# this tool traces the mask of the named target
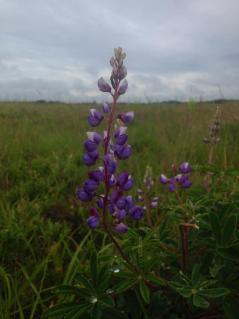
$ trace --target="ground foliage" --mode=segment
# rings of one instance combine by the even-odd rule
[[[136,319],[181,318],[238,318],[239,280],[239,233],[238,229],[239,207],[239,146],[237,142],[239,135],[239,106],[235,103],[223,103],[222,108],[221,142],[215,146],[212,163],[208,164],[209,146],[202,143],[215,110],[215,104],[189,102],[175,105],[131,105],[138,115],[130,128],[130,142],[133,148],[133,155],[127,163],[127,170],[134,172],[135,188],[143,188],[143,178],[147,164],[152,167],[154,183],[150,196],[159,196],[159,205],[152,213],[152,226],[144,218],[141,222],[129,221],[129,232],[125,235],[115,235],[125,253],[140,271],[141,275],[133,271],[119,256],[105,234],[101,229],[92,231],[87,228],[85,207],[75,198],[76,187],[84,180],[85,170],[82,164],[82,143],[85,139],[86,123],[89,106],[81,105],[19,103],[1,103],[0,108],[0,253],[0,319],[15,318],[25,319],[42,318],[132,318]],[[181,203],[158,181],[161,173],[170,173],[171,165],[187,161],[193,166],[192,188],[180,193]],[[188,233],[188,255],[186,271],[182,272],[182,250],[180,230],[181,217],[185,212],[200,229],[190,229]],[[208,183],[205,188],[205,177]]]

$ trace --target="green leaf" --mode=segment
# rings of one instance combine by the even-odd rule
[[[195,307],[204,308],[208,308],[210,304],[209,303],[205,298],[197,294],[196,293],[193,297],[193,304]]]
[[[156,275],[150,274],[149,273],[146,277],[146,279],[150,281],[150,282],[159,286],[166,286],[166,279],[165,281],[160,278],[159,279]]]
[[[192,289],[190,288],[177,288],[176,291],[181,295],[186,298],[190,298],[192,295]]]
[[[76,310],[79,305],[77,305],[74,303],[66,303],[58,305],[57,305],[51,308],[44,314],[42,318],[44,319],[53,317],[57,316],[57,318],[59,318],[58,316],[65,315],[70,312],[74,310]]]
[[[230,215],[226,220],[223,226],[222,233],[222,243],[223,245],[227,245],[234,236],[235,234],[237,223],[237,216],[233,214],[234,215]]]
[[[226,295],[230,293],[230,290],[229,290],[225,288],[210,288],[208,289],[207,289],[200,291],[200,295],[205,296],[203,297],[214,298],[218,298]]]
[[[94,287],[87,277],[84,275],[80,273],[78,273],[77,276],[77,280],[86,288],[90,291],[93,292],[95,291]]]
[[[113,298],[109,296],[105,296],[101,298],[100,301],[104,306],[112,308],[115,306],[115,303]]]
[[[201,278],[200,269],[201,265],[199,264],[195,264],[193,267],[191,278],[192,284],[195,287],[197,285]]]
[[[127,280],[124,282],[123,282],[116,287],[115,288],[114,290],[119,294],[125,291],[126,291],[135,285],[136,281],[137,280],[133,279],[129,280],[131,279]]]
[[[86,313],[92,306],[93,305],[87,304],[83,304],[81,305],[80,305],[75,309],[69,313],[63,318],[66,319],[74,319],[83,318],[82,315]]]
[[[150,299],[150,294],[149,289],[145,283],[143,282],[145,281],[140,281],[139,287],[140,291],[140,293],[144,301],[148,304]]]

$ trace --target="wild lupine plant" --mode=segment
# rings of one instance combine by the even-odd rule
[[[234,292],[237,277],[229,276],[223,281],[224,276],[232,266],[231,260],[227,261],[228,256],[233,255],[238,246],[237,219],[234,213],[224,216],[219,210],[217,214],[207,208],[207,200],[203,211],[197,215],[200,225],[200,230],[187,212],[187,208],[180,195],[192,185],[191,179],[192,166],[187,162],[172,166],[172,176],[161,175],[160,180],[163,185],[167,185],[170,195],[175,196],[177,200],[169,218],[166,210],[161,206],[159,222],[154,224],[151,214],[151,208],[157,215],[158,197],[153,197],[154,180],[151,167],[147,167],[142,187],[135,198],[130,193],[134,183],[132,175],[127,171],[120,171],[120,162],[128,159],[132,153],[132,147],[128,142],[127,127],[134,119],[134,112],[120,112],[117,108],[118,99],[127,91],[128,85],[126,78],[127,72],[124,62],[126,56],[121,48],[117,48],[109,62],[112,68],[109,85],[102,77],[98,81],[99,90],[112,96],[112,102],[103,104],[102,109],[91,109],[88,118],[89,125],[95,129],[88,132],[84,147],[83,162],[89,169],[87,178],[77,191],[77,198],[84,203],[89,213],[87,224],[92,229],[100,228],[105,232],[96,232],[102,240],[102,245],[97,254],[92,243],[88,243],[84,258],[91,257],[78,265],[78,254],[74,255],[69,267],[72,271],[74,264],[76,269],[71,276],[67,270],[68,282],[57,288],[56,292],[64,296],[44,314],[44,318],[79,319],[106,319],[117,318],[122,319],[195,318],[215,318],[215,312],[220,315],[224,312],[230,312],[230,298],[226,299],[228,294],[238,297]],[[149,227],[140,227],[128,231],[127,221],[131,219],[139,221],[146,214]],[[215,136],[218,132],[218,118],[217,116],[211,134],[213,143],[217,141]],[[106,234],[116,250],[122,258],[119,258],[105,241]],[[120,242],[114,238],[114,232],[127,235],[121,237]],[[95,130],[104,123],[105,129]],[[238,266],[234,267],[234,274],[238,274]],[[198,229],[189,234],[190,229]],[[206,313],[200,309],[209,309]],[[234,246],[229,246],[231,240]],[[222,309],[222,302],[226,310]]]
[[[98,86],[99,90],[108,94],[112,97],[112,103],[103,103],[102,111],[92,108],[88,117],[88,122],[91,127],[95,128],[100,126],[105,121],[106,126],[104,131],[99,132],[93,131],[87,132],[87,139],[84,143],[85,153],[83,157],[84,164],[89,167],[88,177],[81,187],[77,191],[77,196],[79,200],[89,203],[89,216],[86,222],[90,228],[95,228],[101,225],[109,234],[113,228],[117,232],[122,234],[127,232],[128,228],[125,222],[128,215],[135,220],[139,220],[143,217],[144,211],[143,207],[135,204],[132,197],[129,193],[133,185],[134,181],[132,176],[128,171],[120,172],[119,166],[120,162],[128,159],[132,153],[132,146],[128,143],[127,126],[134,120],[134,112],[119,112],[117,108],[117,103],[120,96],[126,93],[128,87],[128,83],[126,79],[127,71],[124,62],[126,55],[120,47],[114,50],[114,56],[111,57],[110,62],[112,69],[110,78],[111,86],[102,76],[98,81]]]

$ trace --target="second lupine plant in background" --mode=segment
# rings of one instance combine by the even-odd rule
[[[114,50],[114,55],[110,60],[112,71],[110,78],[111,86],[102,76],[98,81],[98,86],[101,91],[110,94],[112,98],[112,103],[104,103],[101,110],[91,109],[88,118],[88,122],[91,127],[98,127],[105,119],[106,123],[105,130],[100,132],[93,131],[87,133],[87,139],[84,144],[85,153],[83,157],[84,164],[93,169],[89,171],[87,180],[83,184],[77,191],[77,197],[84,202],[89,202],[89,216],[87,220],[89,228],[95,228],[101,225],[110,234],[112,229],[119,233],[125,233],[128,229],[125,220],[128,215],[137,221],[143,217],[144,211],[143,207],[135,204],[132,197],[129,193],[133,185],[133,178],[129,172],[119,172],[119,161],[128,159],[132,153],[132,147],[128,142],[127,125],[133,121],[134,117],[134,112],[118,112],[117,107],[117,102],[120,96],[126,92],[128,87],[128,83],[126,79],[127,71],[124,62],[126,55],[120,47]]]

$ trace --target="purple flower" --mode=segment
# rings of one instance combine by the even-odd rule
[[[126,143],[128,138],[127,134],[126,133],[127,127],[123,126],[120,127],[115,130],[114,136],[115,138],[115,143],[119,145],[122,145]]]
[[[170,179],[168,187],[168,189],[170,192],[174,192],[176,189],[176,180],[174,179]]]
[[[125,66],[123,64],[119,69],[118,73],[118,77],[120,81],[126,77],[127,75],[127,70]]]
[[[118,116],[121,121],[126,124],[128,124],[132,122],[134,118],[134,112],[130,111],[132,112],[122,113],[121,112]]]
[[[115,216],[118,220],[122,220],[126,217],[127,213],[125,209],[121,209],[119,210],[114,213],[114,218]]]
[[[90,111],[90,115],[88,117],[88,121],[91,126],[95,127],[99,125],[103,119],[104,118],[101,112],[100,112],[95,109],[91,109]]]
[[[136,206],[133,206],[130,210],[130,214],[133,219],[138,220],[142,218],[144,213],[144,211],[142,207],[140,206],[134,205]]]
[[[85,154],[83,157],[83,161],[85,165],[90,166],[94,165],[96,162],[96,158],[92,158],[89,154]]]
[[[118,94],[120,95],[124,94],[127,90],[128,86],[128,83],[126,79],[125,79],[121,85],[118,90]]]
[[[126,196],[126,207],[127,209],[131,209],[134,205],[133,199],[131,195],[127,195],[129,196]]]
[[[87,140],[86,142],[85,140],[84,146],[86,151],[89,152],[95,151],[97,148],[97,144],[91,140]]]
[[[161,174],[160,178],[160,182],[163,184],[167,184],[169,181],[169,179],[163,174]]]
[[[96,132],[88,132],[86,133],[88,138],[88,139],[97,144],[98,144],[100,143],[102,138],[100,134]]]
[[[107,92],[109,93],[111,92],[111,88],[109,84],[105,81],[103,77],[101,77],[98,81],[98,86],[99,90],[103,92]]]
[[[115,190],[113,190],[110,196],[110,200],[113,204],[117,202],[122,195],[123,193],[121,190],[117,189]]]
[[[105,102],[103,104],[103,112],[105,113],[109,113],[111,109],[109,104]]]
[[[181,185],[182,188],[188,188],[192,186],[192,182],[189,180],[185,180]]]
[[[108,153],[108,154],[105,155],[104,162],[107,168],[107,173],[110,174],[114,174],[114,173],[116,170],[116,163],[113,159],[113,155]]]
[[[180,172],[184,174],[189,173],[192,171],[192,168],[188,162],[183,162],[185,163],[182,163],[179,167]]]
[[[126,206],[127,202],[125,197],[123,196],[117,200],[116,205],[118,209],[124,209]]]
[[[104,177],[104,175],[103,170],[99,169],[93,171],[90,171],[88,174],[89,178],[95,180],[96,182],[100,182],[103,181]]]
[[[95,192],[95,191],[97,188],[99,184],[99,183],[92,179],[87,179],[84,184],[83,187],[86,192],[89,193]]]
[[[150,206],[152,207],[150,208],[156,208],[158,206],[158,202],[156,201],[152,201]]]
[[[113,187],[116,183],[116,179],[114,175],[112,174],[109,178],[108,182],[109,186],[109,187]]]
[[[99,198],[98,200],[97,198],[96,204],[97,202],[97,206],[101,209],[103,209],[104,203],[104,202],[103,198]]]
[[[118,158],[123,160],[129,158],[131,156],[132,152],[131,146],[129,145],[116,145],[115,150],[115,154]]]
[[[93,197],[93,195],[85,191],[84,189],[80,188],[79,188],[76,193],[78,199],[85,202],[91,201]]]
[[[122,173],[118,176],[117,181],[118,184],[123,190],[127,191],[131,189],[133,185],[133,180],[129,174],[128,172],[123,172],[125,173]]]
[[[90,210],[90,214],[91,214],[89,218],[87,219],[87,223],[89,227],[93,229],[97,227],[99,224],[99,216],[96,209],[95,208],[91,208]]]
[[[115,227],[115,231],[121,234],[123,234],[127,232],[128,230],[127,224],[126,226],[125,224],[121,222],[122,223],[117,224]]]

